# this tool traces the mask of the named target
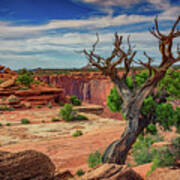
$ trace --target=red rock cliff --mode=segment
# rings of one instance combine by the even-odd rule
[[[42,75],[37,77],[38,80],[44,81],[49,84],[53,84],[55,87],[62,88],[65,90],[65,94],[70,96],[74,95],[81,99],[83,101],[89,103],[97,104],[102,105],[106,105],[106,100],[111,88],[113,87],[113,83],[111,82],[109,78],[104,76],[99,73],[95,72],[88,73],[83,72],[85,73],[76,73],[69,75]]]

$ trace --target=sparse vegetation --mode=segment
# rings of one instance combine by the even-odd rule
[[[0,126],[2,126],[2,123],[0,123]]]
[[[28,119],[24,118],[21,119],[21,124],[30,124],[30,121]]]
[[[81,176],[85,174],[85,173],[82,169],[78,169],[76,172],[77,177],[78,176]]]
[[[12,98],[7,101],[11,102],[18,101],[20,100],[17,98]]]
[[[4,106],[0,106],[0,111],[13,111],[16,110],[12,107],[8,107],[10,106],[2,105]]]
[[[74,110],[73,111],[73,107],[72,104],[65,104],[63,108],[60,109],[60,115],[61,115],[63,120],[68,121],[72,121],[74,118],[77,112]]]
[[[19,82],[21,84],[27,86],[25,87],[30,87],[31,83],[34,81],[33,77],[32,72],[29,71],[25,69],[21,69],[23,70],[19,70],[18,73],[17,82]]]
[[[35,106],[40,109],[41,108],[43,107],[40,105]]]
[[[102,162],[102,158],[100,152],[96,151],[96,152],[90,154],[88,158],[88,166],[91,168],[93,168]]]
[[[6,123],[6,126],[11,126],[11,123]]]
[[[53,122],[57,122],[61,120],[57,117],[54,117],[50,120]]]
[[[71,96],[70,99],[70,103],[71,101],[72,105],[79,106],[83,103],[79,100],[81,99],[79,99],[75,96]]]
[[[47,106],[48,106],[49,110],[50,109],[53,107],[51,102],[49,102]]]
[[[77,137],[83,135],[83,132],[80,130],[76,130],[72,135],[73,137]]]
[[[88,120],[88,118],[86,116],[79,114],[75,117],[75,120]]]

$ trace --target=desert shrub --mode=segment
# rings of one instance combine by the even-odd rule
[[[146,129],[146,134],[149,134],[156,135],[158,131],[157,130],[156,125],[151,123],[151,124],[148,125]]]
[[[12,98],[7,101],[11,102],[18,101],[20,100],[17,98]]]
[[[63,102],[59,102],[59,106],[64,106],[64,103]]]
[[[2,123],[0,123],[0,126],[2,126]]]
[[[92,168],[96,166],[102,162],[102,157],[100,153],[101,152],[96,151],[95,153],[91,153],[88,158],[88,165],[91,169]]]
[[[179,158],[180,160],[180,137],[176,137],[172,142],[172,145],[174,150],[174,154],[178,160]]]
[[[77,137],[83,135],[83,132],[80,130],[76,130],[72,135],[73,137]]]
[[[24,118],[21,119],[21,124],[30,124],[30,121],[28,119]]]
[[[49,110],[50,109],[53,107],[51,102],[49,102],[47,106],[48,106]]]
[[[11,126],[11,123],[6,123],[6,126]]]
[[[79,99],[75,96],[71,96],[70,99],[69,99],[72,104],[76,106],[79,106],[83,103],[79,100],[81,99]]]
[[[0,80],[0,84],[3,83],[3,80]]]
[[[107,99],[107,104],[108,106],[112,112],[120,112],[121,110],[121,106],[123,102],[122,98],[119,96],[117,90],[115,86],[111,89],[111,90],[109,95]]]
[[[150,170],[147,174],[148,175],[152,173],[156,168],[161,167],[170,166],[174,165],[175,161],[175,158],[173,152],[172,154],[168,147],[163,147],[159,148],[160,149],[154,151],[153,156],[151,169]]]
[[[40,121],[43,123],[45,123],[45,120]]]
[[[35,106],[40,109],[42,106],[40,105]]]
[[[57,117],[53,117],[51,120],[52,122],[56,122],[61,120]]]
[[[10,107],[3,105],[4,106],[0,106],[0,111],[11,111],[16,110],[12,107]]]
[[[77,176],[81,176],[85,174],[85,173],[82,169],[78,169],[76,172]]]
[[[28,90],[28,87],[20,87],[19,90]]]
[[[37,80],[35,80],[34,79],[33,84],[37,84],[37,85],[41,84],[41,81]]]
[[[74,118],[77,120],[88,120],[88,118],[86,116],[79,114]]]
[[[33,81],[33,79],[32,75],[28,74],[30,73],[24,73],[26,74],[18,75],[17,80],[18,81],[22,84],[28,87],[30,87],[30,85]]]
[[[77,111],[73,110],[73,108],[72,104],[65,104],[64,106],[60,111],[60,115],[61,115],[63,120],[70,121],[72,121],[74,118],[76,114],[76,112]]]
[[[152,144],[161,140],[160,138],[157,138],[157,136],[150,136],[142,137],[144,136],[139,136],[137,140],[133,145],[132,150],[131,148],[132,156],[137,165],[148,163],[152,161],[154,152],[154,151],[155,150],[150,148]]]

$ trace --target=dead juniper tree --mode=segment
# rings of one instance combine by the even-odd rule
[[[133,50],[128,36],[127,42],[128,48],[126,51],[122,47],[122,43],[123,37],[115,33],[114,47],[111,55],[107,59],[95,53],[95,49],[99,41],[98,33],[97,36],[97,40],[90,51],[85,49],[81,52],[86,55],[90,64],[95,67],[99,70],[105,75],[109,77],[114,84],[120,97],[122,98],[123,104],[122,102],[121,112],[125,115],[127,122],[126,127],[120,139],[113,142],[106,149],[102,159],[103,163],[109,163],[124,164],[127,156],[128,152],[132,146],[139,134],[143,132],[143,131],[151,121],[151,117],[147,118],[144,118],[140,111],[144,101],[153,91],[156,87],[159,81],[163,79],[167,71],[172,65],[180,60],[180,52],[178,47],[177,50],[177,54],[175,57],[172,52],[173,40],[178,37],[180,37],[180,31],[176,29],[180,19],[180,15],[174,24],[171,29],[170,33],[166,35],[160,32],[157,17],[154,21],[155,25],[150,31],[153,36],[158,39],[159,43],[159,50],[161,54],[161,60],[160,64],[156,67],[152,66],[153,59],[144,52],[144,54],[148,61],[144,62],[140,60],[136,61],[135,62],[134,58],[137,52]],[[137,63],[144,68],[148,70],[148,77],[145,83],[139,87],[137,87],[133,65],[133,63]],[[126,82],[127,76],[131,76],[133,85],[133,89],[131,89],[127,86]],[[120,64],[124,64],[124,72],[121,77],[118,73],[118,67]]]

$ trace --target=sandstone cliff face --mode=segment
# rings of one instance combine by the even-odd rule
[[[106,100],[111,88],[113,87],[113,83],[106,77],[97,72],[95,73],[78,73],[70,75],[52,75],[50,76],[46,75],[38,76],[37,79],[45,82],[49,84],[53,84],[56,87],[61,88],[65,90],[65,95],[69,95],[70,96],[74,95],[81,99],[83,101],[89,103],[97,104],[102,105],[106,105]]]

